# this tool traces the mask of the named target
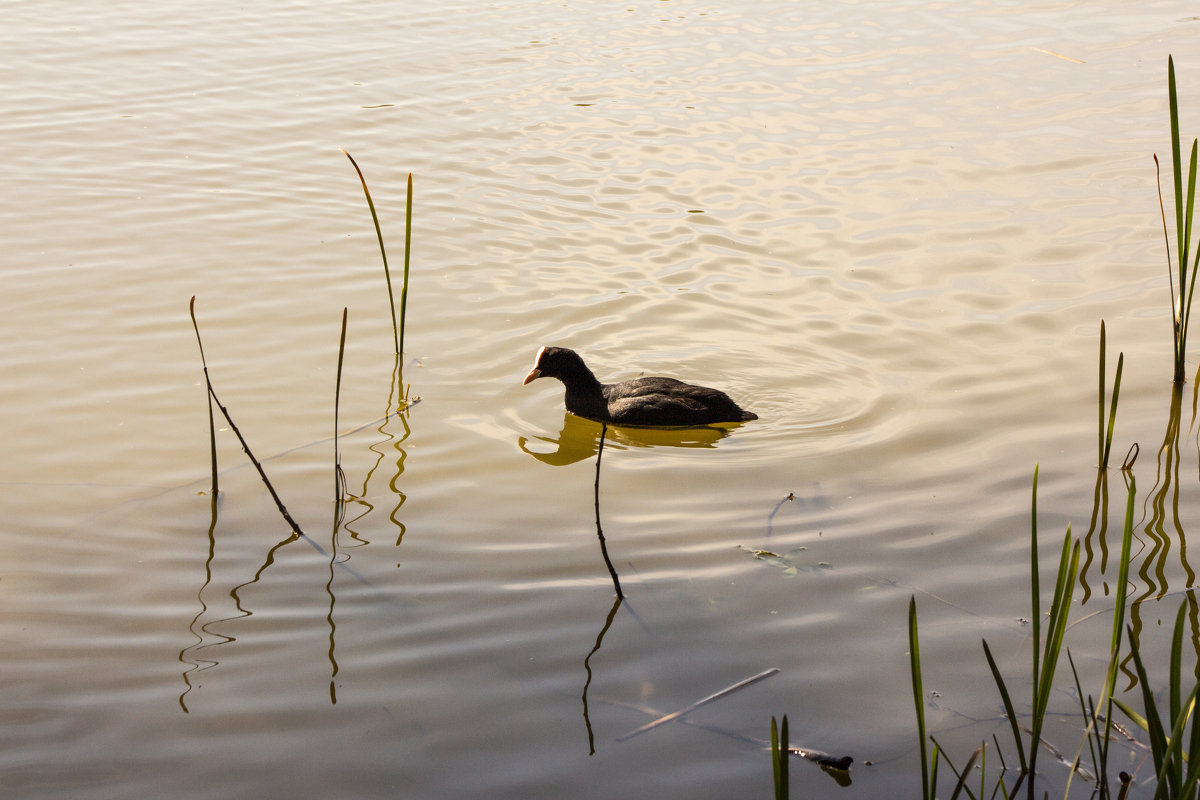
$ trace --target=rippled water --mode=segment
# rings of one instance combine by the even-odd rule
[[[932,726],[964,753],[1002,724],[977,641],[988,636],[1010,672],[1025,675],[1030,480],[1037,463],[1047,569],[1067,522],[1087,531],[1096,476],[1096,352],[1101,319],[1125,362],[1116,451],[1138,442],[1139,514],[1164,473],[1154,462],[1170,416],[1170,326],[1151,152],[1168,153],[1165,59],[1175,53],[1188,138],[1200,130],[1200,21],[1190,3],[713,3],[638,0],[632,3],[271,4],[14,3],[3,14],[3,324],[4,533],[0,533],[0,783],[19,796],[763,797],[771,788],[769,758],[744,737],[766,738],[771,715],[789,714],[794,741],[856,759],[848,788],[803,762],[792,768],[802,796],[908,796],[919,786],[904,623],[909,596],[919,599]],[[761,418],[723,433],[609,430],[595,498],[599,425],[566,416],[557,383],[519,384],[541,344],[574,346],[604,381],[660,373],[720,386]],[[394,416],[392,335],[378,250],[359,183],[339,146],[355,155],[370,182],[395,270],[402,254],[405,175],[414,172],[413,249],[403,380],[419,403]],[[214,385],[308,538],[294,540],[230,431],[220,432],[221,502],[212,517],[203,377],[187,307],[193,294]],[[1089,670],[1105,657],[1112,576],[1101,574],[1101,537],[1087,535],[1089,592],[1072,645]],[[1151,633],[1190,582],[1183,541],[1138,577],[1139,619]],[[352,498],[335,523],[332,412],[340,314],[350,310],[338,445]],[[674,711],[770,667],[781,671],[688,717],[620,743],[655,710]],[[1194,433],[1188,432],[1176,481],[1180,524],[1197,517]],[[616,608],[596,536],[598,518],[629,602]],[[1068,751],[1080,741],[1072,719],[1050,734]],[[1139,551],[1157,558],[1163,544],[1143,535]]]

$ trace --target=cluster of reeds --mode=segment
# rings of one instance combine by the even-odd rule
[[[1062,545],[1048,613],[1041,608],[1039,553],[1037,526],[1037,473],[1034,469],[1031,532],[1031,695],[1027,705],[1028,725],[1021,724],[1009,681],[1001,672],[986,640],[982,640],[984,654],[1004,707],[1017,764],[1010,770],[1003,757],[1005,749],[995,735],[992,743],[1002,766],[990,796],[1015,797],[1024,785],[1029,799],[1035,797],[1038,756],[1044,747],[1043,732],[1062,654],[1071,655],[1064,645],[1067,623],[1077,584],[1080,545],[1068,526]],[[1135,484],[1130,474],[1114,604],[1110,656],[1098,701],[1084,693],[1073,659],[1071,665],[1085,733],[1071,765],[1064,796],[1070,791],[1071,782],[1077,774],[1088,774],[1095,782],[1096,797],[1114,797],[1107,774],[1112,737],[1114,705],[1124,710],[1137,725],[1145,722],[1114,697],[1127,605],[1127,590],[1133,527]],[[921,751],[923,797],[932,800],[936,795],[939,765],[944,761],[954,776],[953,798],[965,791],[970,797],[987,796],[986,742],[973,752],[961,771],[955,768],[933,736],[927,733],[924,715],[924,695],[915,598],[910,598],[909,613],[910,669]],[[1154,698],[1143,671],[1140,675],[1148,709],[1147,718],[1155,721]],[[981,762],[978,795],[966,787],[976,762]],[[1137,646],[1131,636],[1128,650],[1140,664]],[[1082,766],[1081,754],[1086,746],[1090,756],[1090,767]],[[1128,778],[1122,774],[1120,798],[1128,788]],[[1178,688],[1181,674],[1177,669],[1172,678]],[[1177,631],[1176,648],[1181,646],[1182,628]],[[926,740],[933,744],[932,755],[927,751]],[[1169,752],[1164,758],[1164,764],[1170,761]]]
[[[189,303],[189,311],[199,346],[209,404],[211,467],[211,492],[214,508],[219,491],[215,420],[213,410],[214,403],[220,411],[237,437],[242,448],[254,465],[285,520],[295,534],[303,536],[303,531],[291,516],[279,495],[268,478],[260,460],[256,458],[227,408],[218,399],[209,374],[195,311],[195,295]],[[379,219],[364,175],[353,157],[343,149],[358,175],[366,197],[376,232],[384,268],[393,326],[394,343],[397,358],[396,379],[401,382],[399,363],[403,350],[404,327],[410,262],[412,218],[413,183],[412,173],[408,174],[407,189],[403,283],[400,295],[400,310],[397,316],[387,255]],[[344,308],[341,323],[334,404],[334,451],[335,507],[340,508],[340,502],[345,492],[345,477],[341,467],[337,441],[338,435],[340,396],[346,337],[348,309]],[[402,402],[407,402],[407,395]]]
[[[1086,693],[1065,641],[1068,618],[1078,580],[1080,544],[1068,527],[1062,544],[1048,613],[1041,608],[1037,505],[1038,471],[1033,476],[1031,535],[1031,655],[1030,700],[1021,707],[1029,724],[1021,724],[1010,681],[1001,672],[986,640],[982,647],[1007,717],[1016,764],[1009,768],[998,735],[975,750],[961,770],[955,768],[926,726],[916,601],[910,598],[908,625],[912,687],[920,746],[923,797],[931,800],[937,795],[939,766],[944,762],[954,777],[951,799],[965,793],[971,797],[1017,797],[1021,791],[1033,800],[1038,776],[1038,754],[1049,745],[1042,738],[1062,653],[1070,663],[1084,733],[1072,760],[1055,753],[1069,770],[1063,795],[1067,797],[1077,776],[1094,783],[1089,794],[1102,800],[1126,798],[1133,779],[1123,771],[1115,782],[1109,777],[1116,709],[1146,734],[1154,767],[1154,798],[1200,798],[1200,725],[1194,712],[1199,686],[1200,662],[1185,671],[1183,657],[1186,600],[1179,610],[1173,631],[1165,707],[1160,710],[1154,684],[1150,683],[1133,627],[1127,628],[1128,592],[1136,485],[1131,469],[1138,448],[1134,444],[1121,469],[1127,484],[1125,516],[1114,599],[1112,628],[1106,672],[1097,697]],[[1197,170],[1197,143],[1194,139],[1186,171],[1183,164],[1173,58],[1168,60],[1168,77],[1176,238],[1174,260],[1161,188],[1159,194],[1173,306],[1174,380],[1177,386],[1185,380],[1184,361],[1196,276],[1200,266],[1200,245],[1192,246]],[[1101,473],[1109,466],[1124,356],[1118,359],[1111,400],[1105,414],[1106,366],[1106,331],[1102,321],[1100,339],[1098,457]],[[1139,712],[1116,696],[1116,677],[1123,658],[1134,664],[1143,710]],[[989,791],[985,754],[991,746],[1002,763]],[[972,778],[976,762],[980,763],[977,791]]]
[[[1167,706],[1161,713],[1132,628],[1125,642],[1136,492],[1132,468],[1138,450],[1134,444],[1120,469],[1128,484],[1112,612],[1113,619],[1107,667],[1097,696],[1086,693],[1065,641],[1068,619],[1078,583],[1080,545],[1068,526],[1062,543],[1048,612],[1041,608],[1037,499],[1038,469],[1033,476],[1030,529],[1031,655],[1030,699],[1020,705],[1028,724],[1022,724],[1010,678],[1004,677],[986,640],[982,642],[985,658],[1005,711],[1012,742],[1007,749],[996,735],[973,751],[961,770],[955,767],[935,737],[927,732],[916,601],[910,597],[908,624],[912,686],[920,745],[923,797],[932,800],[937,794],[939,769],[944,763],[953,775],[952,798],[964,793],[971,797],[1017,797],[1024,787],[1027,798],[1035,798],[1039,753],[1048,746],[1043,735],[1061,658],[1065,653],[1070,666],[1084,734],[1071,760],[1054,750],[1056,758],[1069,768],[1063,797],[1069,796],[1073,780],[1081,776],[1094,784],[1090,793],[1101,800],[1126,798],[1133,778],[1121,771],[1114,783],[1110,774],[1115,709],[1120,711],[1147,735],[1155,769],[1155,798],[1200,798],[1200,725],[1195,722],[1193,711],[1200,684],[1195,680],[1200,664],[1185,672],[1182,665],[1185,605],[1179,611],[1172,640]],[[1101,472],[1108,466],[1118,405],[1123,354],[1119,359],[1107,416],[1105,412],[1106,330],[1101,323],[1098,438]],[[1134,662],[1144,711],[1140,713],[1116,697],[1116,678],[1123,659]],[[999,775],[987,776],[987,750],[994,751],[1001,765]],[[1010,768],[1004,759],[1005,750],[1016,753],[1015,764]],[[978,789],[967,786],[978,763]],[[1183,736],[1190,720],[1192,724],[1189,736]]]
[[[1200,683],[1194,683],[1187,696],[1183,697],[1184,678],[1182,668],[1182,656],[1185,613],[1188,605],[1184,603],[1177,614],[1172,636],[1170,670],[1168,682],[1168,702],[1165,715],[1160,712],[1140,654],[1135,646],[1131,651],[1140,684],[1145,714],[1144,718],[1120,700],[1113,701],[1149,735],[1157,789],[1155,798],[1196,798],[1200,784],[1200,725],[1194,713]],[[1189,719],[1191,723],[1190,734],[1185,737]]]
[[[1029,800],[1035,797],[1038,755],[1047,744],[1042,737],[1062,653],[1067,652],[1085,731],[1070,767],[1064,797],[1078,774],[1095,782],[1092,797],[1124,799],[1133,779],[1121,771],[1116,785],[1110,783],[1109,768],[1114,729],[1114,709],[1118,709],[1147,734],[1155,770],[1154,798],[1200,798],[1200,724],[1193,713],[1200,686],[1200,663],[1185,673],[1182,663],[1185,603],[1179,610],[1172,639],[1167,707],[1161,712],[1131,628],[1126,658],[1135,664],[1144,714],[1115,697],[1126,618],[1136,485],[1131,469],[1139,448],[1135,442],[1121,467],[1128,487],[1114,602],[1110,654],[1098,701],[1085,692],[1065,641],[1069,613],[1080,574],[1080,543],[1067,527],[1061,548],[1052,597],[1043,628],[1037,523],[1037,468],[1033,475],[1031,534],[1031,680],[1026,725],[1020,723],[1009,680],[1004,677],[986,640],[982,640],[984,655],[1003,704],[1017,761],[1009,768],[999,737],[992,735],[992,747],[1000,761],[999,773],[988,793],[987,743],[980,744],[958,770],[926,726],[916,598],[910,598],[908,621],[910,668],[920,752],[923,799],[937,796],[939,769],[944,763],[954,777],[951,797],[1016,797],[1023,787]],[[1174,379],[1178,412],[1178,388],[1185,380],[1185,354],[1195,282],[1200,268],[1200,241],[1192,245],[1198,163],[1198,140],[1193,140],[1187,170],[1183,164],[1174,58],[1168,57],[1168,84],[1176,240],[1174,259],[1159,177],[1159,196],[1173,308]],[[1123,354],[1119,355],[1106,414],[1106,328],[1101,321],[1098,378],[1098,501],[1110,459],[1123,369]],[[788,797],[786,715],[781,733],[771,718],[771,754],[776,798]],[[978,787],[967,785],[978,763]],[[1085,748],[1092,768],[1081,766]]]

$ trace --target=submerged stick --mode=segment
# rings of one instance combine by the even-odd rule
[[[826,752],[789,743],[788,750],[790,754],[801,757],[828,768],[847,772],[854,759],[849,756],[834,756]],[[770,741],[724,728],[717,725],[688,718],[680,718],[676,722],[711,732],[766,749],[770,747]],[[653,716],[662,716],[665,712],[647,705],[602,696],[599,701],[615,706],[637,711]]]
[[[756,675],[746,679],[698,701],[680,710],[661,717],[646,724],[635,730],[617,737],[616,741],[623,742],[633,738],[643,733],[680,718],[703,706],[713,702],[729,694],[777,674],[780,670],[776,668],[770,668]]]
[[[238,438],[244,451],[259,473],[262,479],[285,521],[289,524],[294,533],[308,538],[292,517],[268,478],[261,464],[250,450],[248,444],[232,419],[227,409],[219,400],[210,383],[209,392],[213,400],[228,422],[231,429]]]
[[[279,511],[294,533],[308,538],[287,510],[275,489],[269,480],[261,464],[251,451],[246,440],[237,427],[227,409],[220,401],[216,394],[205,368],[207,390],[211,401],[215,403],[226,419],[248,457],[259,473],[261,478],[275,502]],[[192,317],[198,340],[200,342],[200,333],[193,313]],[[214,445],[214,463],[215,461],[215,443]]]

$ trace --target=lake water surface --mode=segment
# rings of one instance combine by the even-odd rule
[[[907,601],[918,598],[931,727],[958,762],[1005,724],[978,640],[985,636],[1018,686],[1028,672],[1029,489],[1040,463],[1039,522],[1047,577],[1067,525],[1088,532],[1097,477],[1096,360],[1101,319],[1107,323],[1110,381],[1118,350],[1125,356],[1114,461],[1137,441],[1136,621],[1152,654],[1193,581],[1183,533],[1200,515],[1190,383],[1177,448],[1170,439],[1171,321],[1152,154],[1170,154],[1165,64],[1175,54],[1186,138],[1200,134],[1200,17],[1193,2],[579,2],[165,3],[10,3],[0,15],[3,262],[0,587],[0,783],[11,797],[685,798],[769,796],[769,718],[788,714],[793,742],[855,759],[848,787],[804,761],[792,765],[794,797],[915,797],[921,783],[908,668]],[[576,348],[604,381],[660,373],[722,387],[761,419],[720,433],[609,430],[595,496],[600,425],[565,415],[557,382],[520,383],[544,343]],[[1107,654],[1115,545],[1125,488],[1114,468],[1108,540],[1093,531],[1070,644],[1093,686]],[[399,293],[407,173],[414,173],[412,270],[402,378],[416,404],[396,415],[394,346],[379,250],[358,178],[339,147],[355,155],[373,189]],[[294,538],[226,423],[217,434],[222,493],[212,514],[204,379],[187,305],[193,295],[213,385],[307,538]],[[349,313],[338,444],[350,498],[335,520],[333,399],[342,308]],[[670,724],[624,740],[642,724],[774,667],[779,672]],[[1082,739],[1065,669],[1060,709],[1046,737],[1071,754]],[[618,607],[597,540],[598,519],[628,600]],[[1180,525],[1156,539],[1156,492]],[[1143,753],[1129,747],[1118,766],[1149,780]]]

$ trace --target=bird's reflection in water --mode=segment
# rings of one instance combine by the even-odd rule
[[[607,425],[606,448],[624,449],[634,447],[670,447],[713,448],[735,428],[741,427],[741,423],[724,423],[720,425],[683,428],[656,428]],[[593,457],[598,451],[603,427],[601,423],[565,412],[561,431],[557,438],[537,436],[533,439],[557,448],[546,452],[529,449],[530,438],[522,436],[518,438],[518,445],[522,451],[543,462],[555,466],[564,466]]]
[[[588,740],[589,755],[595,755],[595,739],[589,712],[588,692],[593,678],[591,659],[599,652],[604,636],[612,625],[619,609],[626,601],[617,572],[609,557],[601,522],[599,486],[603,449],[664,446],[714,448],[719,440],[729,435],[729,428],[738,427],[738,423],[686,428],[649,428],[612,425],[587,419],[567,412],[564,416],[561,430],[557,438],[539,436],[533,438],[556,449],[540,452],[529,448],[530,438],[522,436],[517,441],[522,451],[545,463],[555,466],[564,466],[596,457],[595,494],[594,498],[596,531],[604,560],[613,582],[615,597],[593,647],[583,660],[587,677],[582,693],[583,713]]]

